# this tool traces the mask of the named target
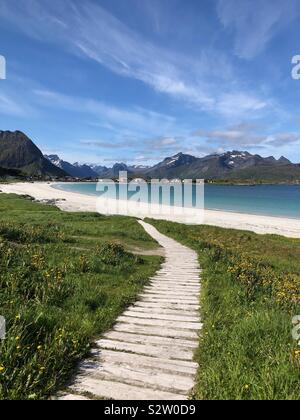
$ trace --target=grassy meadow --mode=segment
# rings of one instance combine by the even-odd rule
[[[88,353],[93,339],[99,336],[113,325],[117,317],[128,305],[134,301],[149,277],[159,268],[161,261],[159,257],[142,257],[131,254],[128,250],[157,248],[157,244],[149,237],[134,219],[122,217],[107,217],[91,213],[64,213],[53,207],[32,202],[29,197],[20,197],[0,193],[0,314],[7,319],[7,338],[0,342],[0,399],[44,399],[51,395],[70,378],[77,362]]]
[[[252,400],[259,399],[300,399],[300,349],[292,337],[292,316],[300,314],[300,240],[285,238],[273,235],[259,235],[249,232],[206,226],[188,226],[162,221],[149,221],[163,233],[196,250],[203,269],[201,305],[202,318],[204,326],[196,359],[200,366],[193,398],[198,399]]]
[[[7,323],[7,338],[0,342],[0,399],[46,399],[70,379],[77,362],[89,352],[93,340],[111,327],[120,313],[134,301],[149,277],[159,268],[161,261],[159,257],[133,255],[130,251],[155,249],[157,245],[132,218],[118,217],[107,217],[92,213],[64,213],[54,207],[32,202],[29,197],[0,194],[0,315],[5,316]],[[203,270],[201,304],[202,319],[204,324],[196,359],[200,366],[192,399],[299,399],[300,350],[291,335],[293,315],[300,315],[300,240],[207,226],[189,226],[162,221],[150,220],[161,232],[196,250]]]

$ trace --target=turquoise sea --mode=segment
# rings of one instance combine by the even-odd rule
[[[267,185],[245,186],[205,185],[205,208],[215,210],[273,216],[279,216],[300,219],[300,185]],[[96,190],[96,183],[69,183],[65,184],[58,184],[54,187],[67,191],[90,195],[101,195]]]

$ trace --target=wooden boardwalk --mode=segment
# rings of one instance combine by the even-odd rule
[[[161,234],[153,226],[141,221],[140,223],[144,228],[165,250],[166,259],[161,268],[152,279],[139,298],[137,302],[122,314],[118,319],[115,327],[96,343],[97,347],[94,351],[91,359],[81,363],[79,371],[73,383],[60,399],[65,400],[102,398],[107,399],[132,400],[176,400],[187,399],[194,385],[194,379],[198,366],[193,360],[194,352],[198,346],[198,336],[201,326],[199,315],[200,269],[196,252]]]

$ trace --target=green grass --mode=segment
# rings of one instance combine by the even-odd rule
[[[196,358],[200,366],[193,398],[198,399],[255,400],[300,399],[299,382],[300,365],[299,349],[291,334],[293,316],[300,314],[300,240],[285,238],[273,235],[259,235],[249,232],[205,226],[188,226],[167,222],[150,220],[160,231],[193,248],[199,253],[199,259],[203,269],[201,304],[201,311],[204,325]]]
[[[7,338],[0,342],[0,399],[43,399],[56,392],[71,376],[76,363],[89,352],[92,341],[111,327],[120,313],[133,302],[151,275],[159,268],[161,261],[158,257],[138,257],[126,251],[131,247],[146,249],[156,248],[157,244],[147,235],[134,219],[122,217],[106,217],[91,213],[64,213],[53,207],[34,203],[28,198],[22,198],[12,195],[0,194],[0,314],[7,319]]]

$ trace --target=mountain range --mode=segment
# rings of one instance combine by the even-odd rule
[[[159,178],[203,178],[208,180],[249,181],[257,182],[261,181],[268,182],[296,182],[300,181],[300,164],[294,164],[284,157],[276,159],[272,156],[265,158],[257,154],[253,155],[245,151],[233,151],[220,154],[214,154],[199,158],[187,154],[179,153],[171,157],[168,157],[161,162],[151,167],[143,166],[128,166],[123,163],[116,163],[111,169],[104,166],[71,164],[62,161],[56,156],[52,158],[48,156],[53,164],[57,165],[71,175],[76,177],[109,178],[114,178],[118,177],[120,171],[127,171],[128,177]]]
[[[61,159],[60,159],[58,155],[44,155],[51,163],[65,171],[69,175],[73,177],[84,178],[100,178],[98,177],[107,178],[115,178],[119,176],[119,172],[123,171],[127,171],[129,177],[130,176],[141,174],[143,175],[150,167],[144,166],[128,166],[123,163],[117,163],[113,165],[113,167],[109,168],[105,166],[97,165],[89,165],[85,164],[81,165],[78,163],[71,164]]]
[[[87,178],[91,179],[104,178],[117,178],[120,171],[128,171],[128,177],[159,178],[194,178],[216,181],[224,181],[235,182],[239,181],[252,182],[300,182],[300,165],[292,163],[284,157],[276,160],[273,156],[265,157],[245,151],[233,151],[220,154],[214,154],[203,157],[197,157],[187,154],[179,153],[164,160],[153,166],[129,166],[124,163],[117,163],[111,167],[75,163],[73,164],[63,160],[57,154],[44,156],[37,147],[23,132],[0,131],[0,176],[4,176],[2,171],[15,170],[29,176],[62,178],[70,177],[82,179]]]
[[[279,182],[283,180],[288,181],[300,180],[300,165],[294,164],[287,159],[283,157],[277,160],[272,156],[266,158],[243,151],[233,151],[220,154],[214,154],[199,158],[181,153],[167,158],[145,172],[147,176],[161,178],[161,177],[172,178],[176,177],[183,178],[199,178],[215,180],[255,180],[274,181]]]
[[[98,173],[92,169],[93,168],[87,165],[81,165],[77,163],[72,164],[63,160],[57,155],[45,155],[45,158],[49,160],[52,164],[61,169],[67,174],[73,177],[84,178],[96,178],[98,177]]]
[[[120,171],[128,171],[128,177],[132,177],[136,176],[146,178],[166,178],[170,179],[175,178],[202,178],[208,180],[252,182],[300,182],[300,164],[294,164],[283,156],[279,159],[275,159],[273,156],[265,157],[245,151],[232,151],[221,154],[214,154],[199,158],[191,155],[180,153],[165,159],[152,167],[144,166],[128,166],[123,163],[116,163],[111,169],[104,166],[88,165],[79,166],[75,164],[76,169],[80,168],[84,168],[86,176],[106,178],[114,178],[118,177]],[[71,174],[66,165],[61,167],[67,172]],[[91,174],[91,169],[97,176]],[[55,160],[50,160],[55,164]],[[71,172],[76,176],[76,172]]]

